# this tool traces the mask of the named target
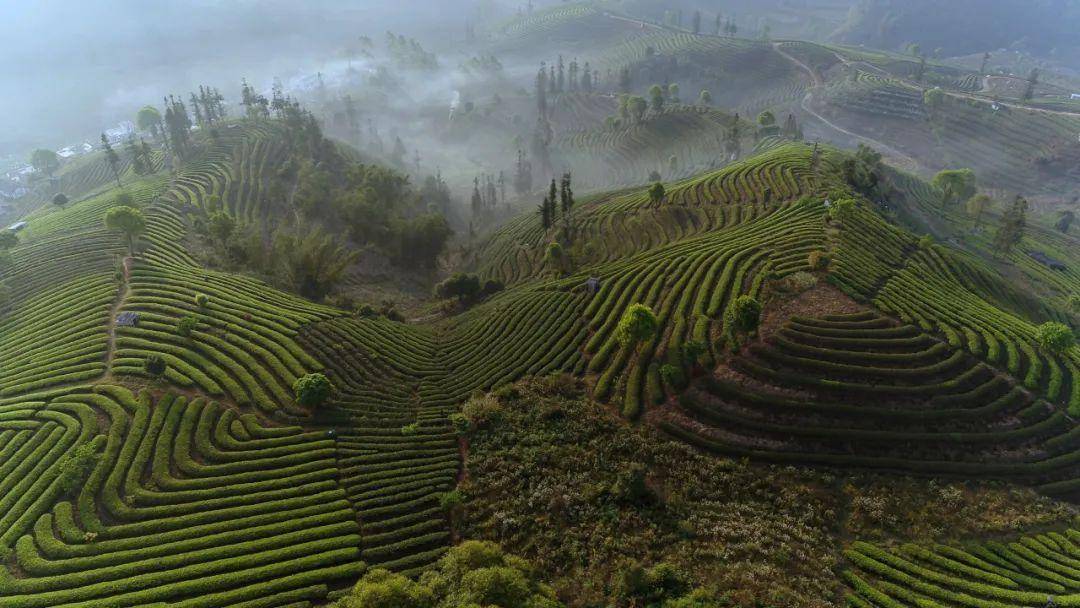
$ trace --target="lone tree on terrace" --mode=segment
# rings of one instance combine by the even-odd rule
[[[52,199],[52,203],[58,207],[62,208],[68,204],[69,200],[65,194],[61,193],[57,193]]]
[[[1051,353],[1056,354],[1061,354],[1073,347],[1076,342],[1075,337],[1071,330],[1067,325],[1057,322],[1047,322],[1038,327],[1036,333],[1036,338],[1042,348]]]
[[[631,306],[627,309],[620,320],[616,329],[616,337],[624,347],[633,347],[653,336],[657,328],[658,322],[654,313],[647,305],[638,303]]]
[[[660,182],[656,182],[650,187],[648,192],[651,203],[656,204],[660,203],[666,195],[666,191],[664,185]]]
[[[45,173],[51,178],[56,170],[60,167],[58,156],[52,150],[46,149],[37,149],[32,153],[30,161],[35,170]]]
[[[122,232],[126,238],[129,256],[135,256],[135,239],[145,231],[145,219],[140,209],[124,205],[110,208],[105,217],[105,225],[110,229]]]
[[[297,403],[305,407],[314,408],[321,406],[328,398],[333,390],[333,386],[329,379],[324,375],[320,373],[311,373],[297,379],[293,387]]]
[[[943,170],[936,174],[932,182],[937,187],[943,192],[943,202],[946,206],[965,202],[976,194],[976,175],[971,169],[958,169],[956,170]]]

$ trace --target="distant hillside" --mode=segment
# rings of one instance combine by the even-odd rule
[[[850,12],[848,20],[833,36],[836,41],[879,48],[898,49],[915,42],[928,54],[940,48],[942,56],[952,56],[1013,47],[1029,50],[1043,55],[1075,51],[1078,47],[1077,28],[1080,24],[1080,3],[1070,0],[953,0],[949,2],[938,2],[931,0],[861,0]]]

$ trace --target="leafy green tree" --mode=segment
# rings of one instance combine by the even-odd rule
[[[1075,337],[1071,329],[1067,325],[1057,322],[1046,322],[1039,326],[1036,331],[1036,338],[1041,347],[1048,352],[1055,354],[1062,354],[1074,346],[1076,342]]]
[[[679,99],[680,89],[679,85],[675,83],[671,83],[668,87],[668,99],[673,103],[680,103]]]
[[[544,261],[560,272],[565,272],[567,264],[566,256],[563,248],[559,242],[550,242],[546,249]]]
[[[47,149],[37,149],[32,154],[30,158],[31,165],[38,171],[46,174],[51,178],[60,165],[58,157],[54,151]]]
[[[942,191],[944,204],[949,205],[967,202],[976,192],[976,175],[971,169],[959,169],[957,170],[944,170],[937,173],[931,183]]]
[[[945,95],[943,91],[939,88],[935,87],[925,91],[923,95],[923,102],[926,107],[932,109],[936,109],[940,107],[944,101]]]
[[[57,193],[52,199],[52,203],[58,207],[62,208],[68,204],[69,200],[65,194],[61,193]]]
[[[358,255],[335,236],[327,233],[320,227],[304,224],[296,227],[282,227],[273,236],[273,251],[269,266],[279,276],[282,283],[303,296],[318,301],[323,299],[337,284]]]
[[[429,588],[402,575],[381,569],[368,571],[358,582],[350,596],[338,603],[336,608],[435,608],[435,596]]]
[[[760,323],[760,318],[762,310],[762,306],[757,300],[752,297],[747,295],[737,297],[728,310],[725,321],[735,331],[748,334],[756,331]]]
[[[632,96],[628,99],[627,106],[629,114],[635,123],[640,124],[644,119],[645,114],[648,109],[648,103],[642,96]]]
[[[646,568],[636,562],[624,568],[617,574],[612,592],[621,605],[661,606],[661,603],[680,598],[690,590],[689,578],[673,564],[661,562],[650,568]]]
[[[625,347],[632,347],[653,336],[657,329],[658,323],[655,313],[645,304],[638,303],[632,305],[625,311],[616,328],[616,336],[619,342]]]
[[[758,123],[760,126],[767,127],[776,126],[776,118],[774,114],[770,111],[767,110],[760,113],[757,118]]]
[[[982,217],[985,212],[993,206],[993,200],[987,194],[978,194],[968,199],[965,205],[965,210],[973,219],[975,228],[980,226]]]
[[[198,325],[198,320],[195,316],[189,315],[180,319],[177,324],[177,334],[185,338],[190,337]]]
[[[855,199],[845,198],[833,202],[829,210],[829,214],[832,219],[842,222],[850,219],[854,215],[856,207]]]
[[[160,139],[162,134],[161,129],[161,125],[163,121],[161,114],[156,108],[148,105],[139,110],[136,116],[136,127],[141,131],[147,131],[151,133],[155,139]]]
[[[19,240],[18,236],[16,233],[9,230],[0,231],[0,251],[7,251],[13,249],[18,244]]]
[[[145,230],[146,223],[143,214],[139,209],[125,205],[109,208],[105,218],[105,224],[107,228],[122,232],[126,238],[129,256],[135,256],[135,241]]]
[[[1010,207],[1003,215],[997,232],[994,239],[994,249],[996,254],[1003,256],[1011,252],[1014,247],[1021,242],[1026,226],[1026,213],[1028,206],[1028,201],[1021,196],[1017,196]]]
[[[311,373],[298,378],[294,383],[293,387],[297,403],[305,407],[314,408],[321,406],[329,397],[333,389],[332,383],[324,374],[318,373]]]
[[[334,608],[562,608],[552,589],[535,578],[536,570],[522,559],[506,554],[494,543],[481,541],[466,541],[448,551],[440,560],[436,567],[425,572],[418,582],[384,570],[371,570],[359,581],[347,597],[340,600]]]
[[[222,246],[226,245],[229,239],[233,234],[236,228],[236,222],[234,218],[224,211],[216,211],[210,215],[208,223],[208,230],[212,237]]]
[[[666,195],[666,191],[663,183],[657,181],[650,187],[648,191],[650,202],[654,204],[658,204],[663,201],[663,200]]]
[[[473,274],[468,274],[458,272],[436,285],[435,291],[437,296],[441,298],[457,298],[462,302],[474,299],[482,290],[481,284],[478,276]]]
[[[659,85],[653,85],[649,90],[649,104],[653,112],[659,113],[663,110],[665,102],[664,89]]]
[[[711,106],[713,101],[711,92],[707,89],[703,89],[699,95],[698,104],[702,106]]]

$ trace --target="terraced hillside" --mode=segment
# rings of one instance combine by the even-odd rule
[[[679,404],[689,418],[662,422],[664,429],[712,451],[785,463],[810,463],[975,477],[986,476],[1039,484],[1045,493],[1072,494],[1080,486],[1075,449],[1075,426],[1057,409],[982,362],[919,329],[868,310],[819,318],[793,317],[761,343],[754,343],[728,362],[729,369],[684,396]]]
[[[715,103],[722,107],[735,108],[744,115],[754,116],[762,110],[781,106],[800,100],[811,83],[805,73],[779,53],[766,41],[708,35],[697,35],[682,31],[660,30],[654,27],[645,35],[630,39],[608,50],[598,64],[599,69],[615,71],[629,70],[633,82],[642,90],[654,83],[678,82],[686,95],[693,100],[703,88],[710,90]]]
[[[566,372],[585,379],[594,396],[633,418],[655,421],[681,393],[681,414],[658,421],[670,434],[709,450],[759,459],[1014,480],[1062,496],[1076,490],[1075,426],[1066,412],[1080,410],[1080,348],[1050,356],[1034,340],[1034,326],[1044,315],[1069,320],[1057,306],[1019,297],[970,256],[919,242],[862,202],[841,222],[831,218],[823,199],[854,196],[837,171],[844,154],[825,148],[817,159],[806,144],[778,144],[727,167],[668,185],[659,201],[641,187],[592,196],[546,232],[535,215],[519,217],[491,235],[475,255],[483,277],[503,279],[509,287],[464,312],[434,321],[408,324],[359,316],[279,291],[253,278],[204,269],[184,247],[193,216],[222,207],[243,218],[272,218],[282,207],[268,193],[269,174],[285,155],[275,122],[236,121],[214,138],[197,139],[199,154],[173,176],[157,175],[127,185],[148,221],[136,255],[124,261],[119,236],[99,228],[116,195],[103,194],[32,218],[2,278],[20,291],[0,323],[0,488],[0,606],[311,606],[333,597],[373,565],[416,574],[440,557],[456,536],[441,499],[459,480],[463,448],[450,416],[472,395],[530,375]],[[786,327],[731,354],[729,307],[742,294],[767,299],[787,278],[814,272],[860,302],[864,312],[841,317],[793,318]],[[296,404],[290,389],[298,376],[324,371],[336,386],[329,404],[314,413]],[[656,312],[657,330],[639,346],[622,345],[616,327],[633,304],[646,304]],[[684,354],[700,344],[702,366],[730,370],[684,392],[694,370]],[[144,378],[143,362],[150,354],[164,357],[169,369],[161,382]],[[555,239],[566,239],[571,264],[558,268],[543,252]],[[828,273],[810,263],[814,251],[833,256]],[[189,336],[175,330],[187,315],[199,320]],[[119,313],[138,313],[138,324],[120,327]],[[1032,278],[1065,290],[1073,281]]]
[[[1077,569],[1080,565],[1080,533],[1073,528],[1062,531],[1023,537],[1010,542],[1001,541],[973,544],[966,546],[904,544],[894,548],[886,548],[863,542],[854,543],[845,553],[853,567],[843,574],[853,591],[847,602],[853,606],[954,605],[977,606],[1042,606],[1051,603],[1062,606],[1075,605],[1079,588]]]
[[[822,187],[813,177],[811,148],[803,145],[786,145],[773,148],[758,156],[669,185],[664,200],[652,203],[645,188],[635,188],[607,193],[582,200],[572,214],[569,224],[573,242],[583,244],[585,250],[577,261],[581,265],[619,260],[626,256],[706,232],[736,225],[769,213]],[[545,248],[562,228],[566,218],[561,218],[554,229],[545,232],[539,217],[531,214],[512,220],[497,230],[484,242],[476,257],[481,274],[510,283],[541,275],[547,270],[544,260]]]
[[[993,187],[1032,193],[1052,193],[1059,195],[1074,189],[1076,160],[1080,157],[1080,144],[1075,140],[1080,129],[1080,115],[1053,112],[995,102],[989,99],[968,98],[946,94],[931,102],[924,98],[926,88],[855,67],[847,67],[845,72],[832,80],[825,91],[825,114],[832,120],[919,157],[926,168],[934,170],[952,166],[968,166],[975,169],[983,183]]]
[[[735,121],[735,116],[717,110],[698,106],[667,107],[662,113],[649,115],[643,122],[625,126],[596,128],[564,133],[557,139],[553,163],[557,166],[574,167],[580,182],[607,186],[643,183],[654,170],[669,179],[689,177],[724,165],[729,161],[724,152],[727,135]],[[748,136],[753,132],[753,126],[741,120],[742,133]],[[748,137],[744,137],[746,149],[753,145]]]

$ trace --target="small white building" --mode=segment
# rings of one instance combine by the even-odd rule
[[[23,221],[19,221],[11,225],[6,229],[12,232],[18,232],[22,230],[27,226],[27,222]]]

